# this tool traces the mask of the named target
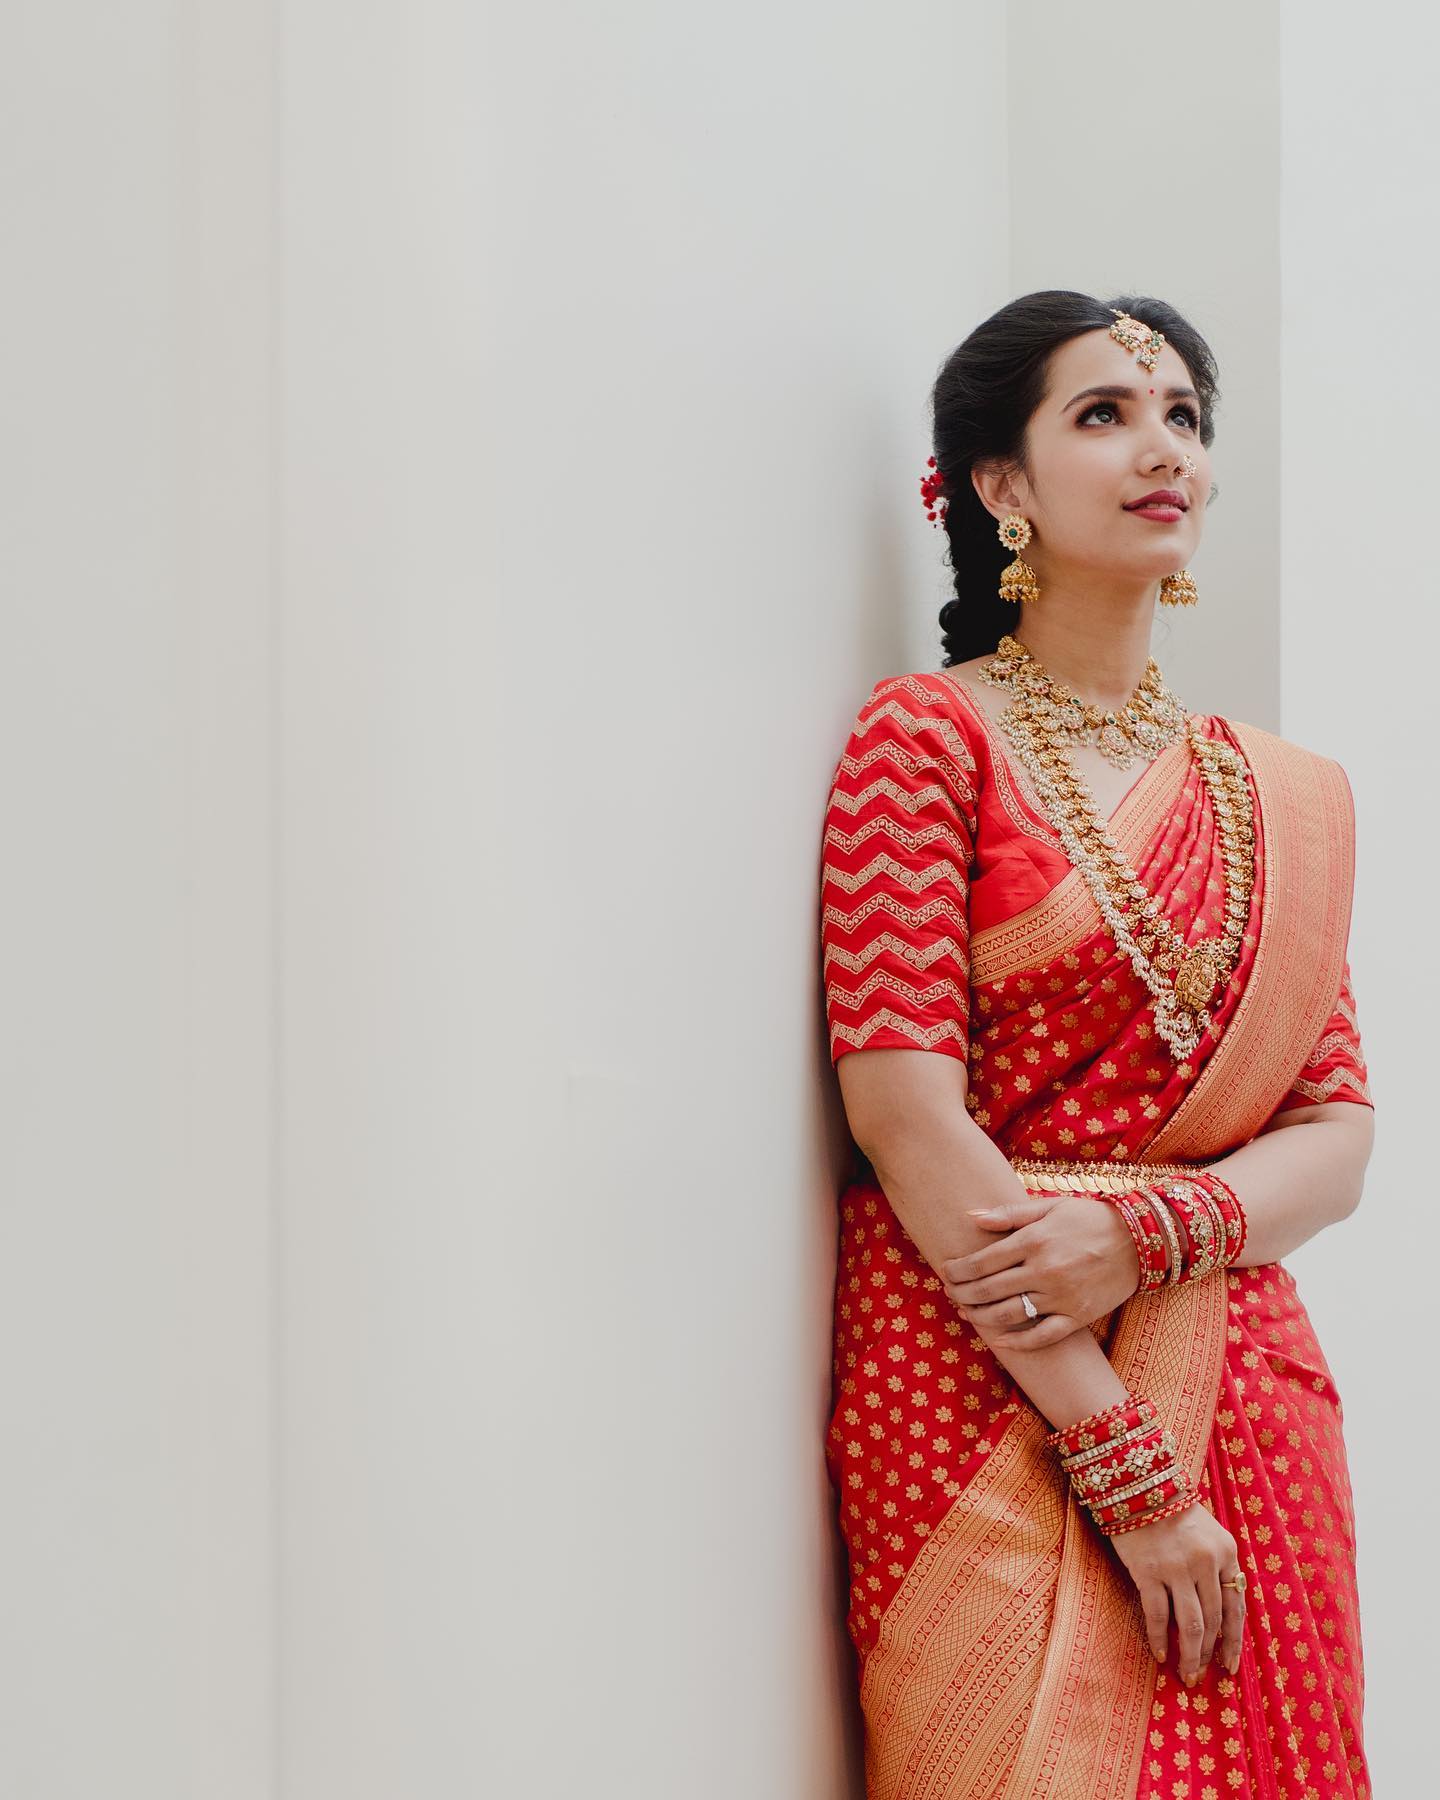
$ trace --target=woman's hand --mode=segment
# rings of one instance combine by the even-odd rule
[[[1167,1655],[1169,1623],[1173,1613],[1179,1645],[1178,1663],[1181,1679],[1191,1686],[1218,1643],[1218,1659],[1233,1676],[1238,1672],[1244,1617],[1244,1597],[1237,1589],[1219,1584],[1234,1577],[1240,1566],[1235,1538],[1200,1501],[1176,1514],[1113,1536],[1109,1541],[1135,1581],[1142,1602],[1148,1643],[1158,1663]]]
[[[995,1243],[943,1263],[939,1270],[948,1295],[988,1344],[1008,1349],[1043,1348],[1106,1316],[1136,1291],[1140,1281],[1139,1257],[1122,1216],[1112,1204],[1089,1195],[1027,1195],[971,1216],[982,1226],[1006,1234]],[[1025,1291],[1043,1318],[1030,1323],[1019,1296]]]

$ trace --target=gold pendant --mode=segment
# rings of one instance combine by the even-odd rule
[[[1177,1002],[1189,1011],[1198,1013],[1208,1007],[1219,979],[1218,961],[1222,949],[1218,939],[1202,938],[1183,952],[1173,983]]]

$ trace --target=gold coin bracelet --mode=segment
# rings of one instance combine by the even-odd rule
[[[1114,1536],[1175,1514],[1196,1503],[1201,1496],[1178,1458],[1178,1444],[1172,1432],[1161,1423],[1157,1409],[1147,1397],[1128,1392],[1124,1401],[1047,1435],[1046,1444],[1057,1451],[1077,1499],[1086,1506],[1102,1535]]]

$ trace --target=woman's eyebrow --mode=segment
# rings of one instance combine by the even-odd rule
[[[1084,398],[1092,397],[1136,399],[1139,391],[1132,387],[1112,384],[1086,388],[1072,398],[1062,410],[1062,416]],[[1191,387],[1173,386],[1165,390],[1166,399],[1188,398],[1199,399],[1197,391]]]

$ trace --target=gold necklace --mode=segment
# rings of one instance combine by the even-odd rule
[[[1111,764],[1122,769],[1130,767],[1137,755],[1152,760],[1169,744],[1184,734],[1185,710],[1166,684],[1154,658],[1148,659],[1144,673],[1128,700],[1117,710],[1082,701],[1068,686],[1050,674],[1023,643],[1008,633],[1001,637],[994,662],[981,666],[977,675],[989,685],[1021,692],[1033,699],[1033,710],[1051,736],[1069,745],[1090,741]]]
[[[1190,944],[1163,914],[1160,898],[1151,896],[1122,856],[1087,783],[1065,751],[1074,740],[1069,714],[1056,710],[1081,705],[1072,694],[1057,704],[1051,679],[1025,648],[1010,638],[1021,657],[1008,650],[976,671],[987,684],[1015,693],[998,720],[1025,768],[1070,861],[1080,870],[1113,937],[1153,996],[1156,1031],[1178,1060],[1193,1052],[1210,1021],[1206,1012],[1238,960],[1254,882],[1254,805],[1244,758],[1229,744],[1206,738],[1154,671],[1158,686],[1145,692],[1176,710],[1180,729],[1157,725],[1170,742],[1186,734],[1218,820],[1225,868],[1226,902],[1223,932]]]

